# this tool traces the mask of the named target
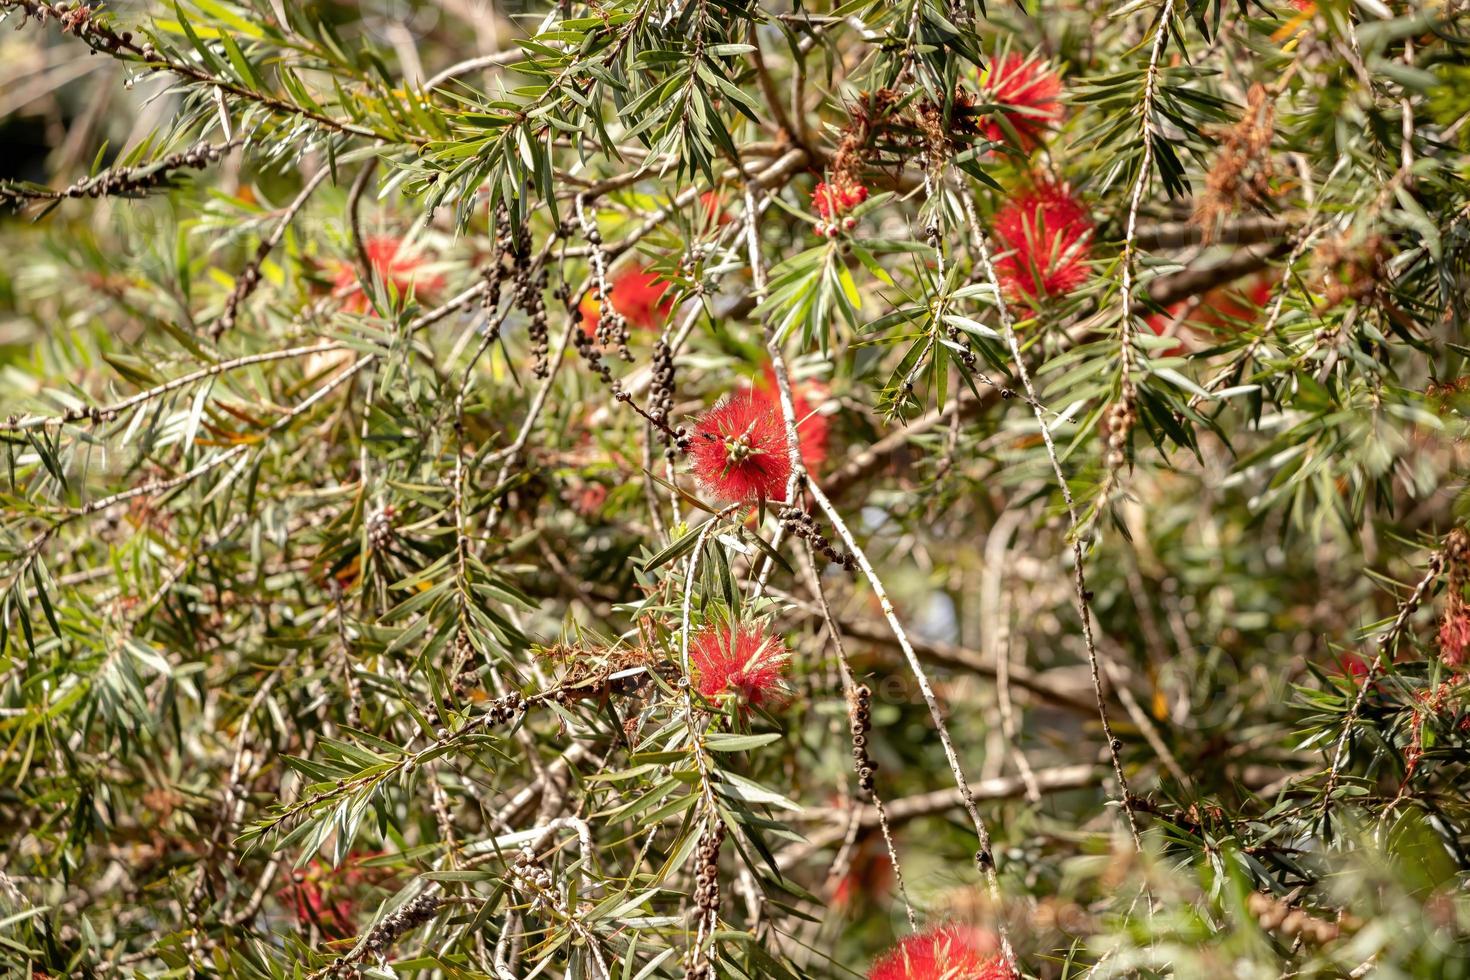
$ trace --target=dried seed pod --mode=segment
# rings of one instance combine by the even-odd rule
[[[827,537],[820,532],[813,516],[797,508],[791,507],[782,510],[778,518],[789,533],[810,543],[812,548],[830,561],[849,571],[857,570],[856,556],[835,547]]]
[[[859,685],[853,689],[848,700],[854,769],[858,776],[860,796],[865,799],[871,796],[874,786],[874,775],[878,764],[868,755],[868,735],[870,731],[871,705],[872,690],[866,685]]]

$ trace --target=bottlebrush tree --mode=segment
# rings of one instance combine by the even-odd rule
[[[1458,0],[1037,0],[453,2],[0,0],[0,243],[0,965],[16,977],[842,978],[1470,976],[1469,534],[1470,7]]]

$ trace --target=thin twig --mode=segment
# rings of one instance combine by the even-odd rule
[[[325,342],[313,345],[266,352],[230,359],[170,380],[109,405],[74,408],[59,416],[29,416],[0,421],[0,431],[12,431],[59,426],[86,420],[94,424],[115,420],[122,412],[199,381],[218,376],[240,368],[280,360],[311,356],[316,354],[345,349],[347,345],[339,342]]]
[[[1342,729],[1335,743],[1333,759],[1322,795],[1321,813],[1324,818],[1332,806],[1333,795],[1345,762],[1350,735],[1368,692],[1376,686],[1376,681],[1392,657],[1411,617],[1422,603],[1443,570],[1446,554],[1442,548],[1428,557],[1426,572],[1410,594],[1400,603],[1397,614],[1387,630],[1378,639],[1378,656],[1372,660],[1360,681],[1353,701],[1343,721]]]
[[[526,59],[525,53],[517,46],[502,51],[480,56],[462,61],[447,67],[425,81],[422,87],[424,91],[431,91],[460,76],[489,68],[511,65]]]
[[[806,490],[827,516],[835,532],[854,557],[873,591],[884,617],[903,651],[920,692],[928,708],[962,803],[971,821],[980,844],[976,859],[977,867],[985,878],[997,909],[1001,904],[1001,893],[990,836],[976,806],[944,718],[925,671],[892,604],[882,581],[836,508],[817,484],[811,482]],[[1005,960],[1014,967],[1016,960],[1004,922],[998,922],[997,926]],[[794,426],[794,412],[790,411],[788,392],[783,392],[783,411],[788,413],[788,426]],[[783,360],[776,368],[779,381],[785,368]]]
[[[1001,726],[1022,779],[1027,789],[1027,798],[1033,803],[1040,802],[1040,792],[1032,768],[1020,743],[1020,733],[1016,724],[1010,681],[1012,634],[1009,604],[1002,602],[1002,577],[1010,542],[1022,518],[1021,510],[1007,510],[995,521],[986,538],[980,600],[983,651],[996,663],[997,698],[1000,710]]]
[[[372,157],[364,165],[354,180],[348,196],[347,207],[353,244],[359,267],[360,275],[365,284],[370,284],[374,277],[374,270],[366,246],[366,241],[362,231],[360,216],[360,203],[370,181],[377,168],[378,161],[376,157]]]
[[[842,638],[824,591],[815,564],[815,555],[811,543],[808,539],[800,551],[802,570],[810,590],[817,599],[828,638],[832,642],[849,707],[855,703],[856,685]],[[907,891],[897,850],[881,796],[874,787],[870,792],[872,806],[877,815],[878,823],[886,848],[898,891],[911,929],[917,929],[917,918]],[[854,837],[860,823],[854,807],[849,838]]]
[[[324,164],[307,182],[294,200],[285,210],[270,234],[260,242],[253,257],[237,278],[234,288],[227,298],[221,314],[211,329],[212,338],[217,341],[220,337],[234,327],[237,320],[240,306],[253,292],[260,281],[262,265],[282,239],[288,227],[323,181],[330,175],[332,168],[330,164]]]
[[[1098,649],[1093,632],[1090,604],[1090,591],[1087,586],[1080,525],[1073,496],[1063,471],[1054,441],[1017,339],[1011,314],[993,264],[987,238],[978,221],[973,198],[968,187],[961,184],[960,194],[978,256],[987,280],[992,289],[1005,340],[1037,421],[1052,469],[1068,513],[1074,578],[1074,595],[1082,628],[1097,708],[1116,779],[1124,802],[1131,796],[1121,759],[1121,743],[1113,733],[1107,701],[1103,689]],[[1142,843],[1133,813],[1125,805],[1124,812],[1136,850],[1142,851]]]

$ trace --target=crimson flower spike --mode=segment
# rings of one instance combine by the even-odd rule
[[[695,421],[691,450],[693,472],[704,490],[719,500],[735,503],[756,502],[763,508],[766,500],[784,500],[791,465],[783,418],[776,400],[748,391],[742,391],[727,396]]]
[[[709,626],[690,639],[690,664],[698,671],[696,687],[701,695],[710,699],[735,695],[742,706],[765,707],[779,704],[785,695],[783,686],[789,657],[781,638],[767,634],[763,627],[731,625]]]
[[[1064,185],[1040,180],[1020,193],[994,216],[994,233],[1006,252],[995,260],[997,276],[1009,299],[1020,301],[1065,296],[1084,284],[1091,273],[1088,263],[1094,226],[1086,206]]]
[[[988,932],[974,927],[950,923],[907,936],[894,947],[875,961],[868,975],[868,980],[1012,980],[1018,976],[996,949],[996,941]]]
[[[997,143],[1009,141],[1013,133],[1019,149],[1028,152],[1040,144],[1046,133],[1060,121],[1063,110],[1058,99],[1062,90],[1061,78],[1038,57],[1011,52],[993,59],[980,78],[981,98],[999,107],[998,113],[985,120],[981,132],[986,139]]]

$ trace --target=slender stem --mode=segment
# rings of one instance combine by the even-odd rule
[[[1171,25],[1175,0],[1165,0],[1159,18],[1146,73],[1143,97],[1140,108],[1143,149],[1138,172],[1131,190],[1121,262],[1121,301],[1122,305],[1120,370],[1121,396],[1125,404],[1131,409],[1136,397],[1132,374],[1134,369],[1133,312],[1134,267],[1139,213],[1144,192],[1152,171],[1156,133],[1153,120],[1154,104],[1157,94],[1159,68]]]
[[[1420,606],[1444,569],[1445,551],[1441,549],[1430,555],[1425,573],[1413,590],[1400,604],[1396,615],[1389,627],[1378,639],[1378,656],[1372,660],[1360,682],[1335,744],[1333,758],[1322,795],[1321,813],[1325,818],[1332,805],[1332,800],[1347,754],[1347,747],[1352,730],[1368,692],[1373,689],[1386,664],[1390,662],[1411,617]]]
[[[802,571],[808,583],[808,588],[817,599],[827,634],[833,646],[849,705],[855,703],[856,685],[841,634],[831,610],[816,569],[814,552],[810,542],[806,541],[800,551]],[[899,857],[882,797],[874,787],[869,793],[894,875],[896,884],[911,930],[917,930],[917,918],[908,894]],[[859,826],[858,810],[854,808],[852,815],[852,832]]]
[[[442,70],[424,82],[422,89],[427,92],[442,86],[446,83],[460,76],[489,68],[510,65],[525,60],[525,54],[518,46],[506,50],[472,58],[456,63]]]
[[[88,420],[102,422],[114,420],[123,412],[173,391],[189,386],[198,381],[219,376],[240,368],[280,360],[311,356],[316,354],[345,349],[347,345],[337,342],[325,342],[312,345],[248,355],[220,362],[168,381],[109,405],[72,409],[60,416],[30,416],[0,421],[0,431],[14,431],[63,425]]]
[[[987,237],[979,224],[972,195],[968,187],[961,184],[960,194],[972,235],[972,240],[987,280],[993,292],[1006,343],[1039,427],[1055,479],[1062,495],[1068,515],[1073,563],[1074,595],[1082,628],[1097,709],[1120,792],[1125,803],[1132,796],[1120,757],[1121,743],[1113,733],[1107,701],[1103,689],[1100,656],[1093,631],[1090,604],[1090,592],[1086,583],[1084,554],[1077,510],[1043,409],[1039,400],[1016,335],[1010,310],[1006,303],[992,259]],[[1142,845],[1135,817],[1128,807],[1123,808],[1135,849],[1141,851]]]
[[[373,279],[373,267],[366,246],[366,240],[362,230],[360,216],[360,202],[377,167],[377,157],[372,157],[360,170],[349,192],[347,206],[353,243],[359,267],[359,271],[364,283],[371,283]]]
[[[261,267],[270,254],[279,244],[289,226],[332,170],[331,164],[325,164],[309,179],[297,196],[282,214],[272,231],[259,245],[254,256],[238,277],[234,288],[227,298],[221,315],[211,329],[211,335],[216,341],[236,324],[241,304],[251,295],[262,278]]]
[[[998,909],[1002,899],[990,835],[980,815],[927,674],[912,645],[880,578],[838,511],[818,485],[811,483],[806,490],[823,511],[847,549],[854,557],[878,600],[883,616],[898,641],[930,714],[963,805],[973,825],[980,847],[976,862],[987,882],[992,899]],[[1005,959],[1013,968],[1017,962],[1004,922],[997,920],[997,926]],[[784,367],[783,363],[777,365],[778,379]]]

